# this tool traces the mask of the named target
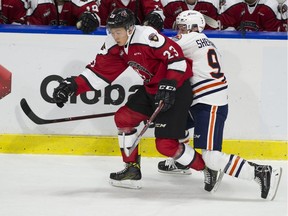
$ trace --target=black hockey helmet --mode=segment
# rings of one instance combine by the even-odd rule
[[[110,14],[107,20],[107,27],[108,29],[115,28],[119,28],[124,27],[127,31],[130,27],[135,25],[135,18],[134,13],[130,10],[126,8],[115,8]]]

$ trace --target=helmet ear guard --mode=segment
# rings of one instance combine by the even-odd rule
[[[176,29],[179,24],[186,25],[187,30],[190,31],[195,27],[198,27],[198,31],[201,32],[204,30],[206,23],[204,17],[200,12],[193,10],[187,10],[182,12],[176,17],[175,28],[176,26]]]

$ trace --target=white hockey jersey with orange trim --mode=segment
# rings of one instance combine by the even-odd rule
[[[185,57],[189,58],[193,60],[193,64],[192,68],[193,72],[193,77],[190,79],[193,90],[193,105],[198,103],[202,103],[212,105],[226,105],[228,102],[227,94],[227,90],[228,86],[226,78],[221,68],[221,56],[214,44],[203,33],[191,32],[192,33],[177,35],[174,39],[181,47],[184,53]]]

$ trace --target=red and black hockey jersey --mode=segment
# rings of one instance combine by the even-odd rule
[[[189,79],[192,76],[191,61],[185,58],[180,46],[170,39],[160,34],[154,29],[148,26],[136,26],[136,29],[125,46],[118,46],[111,35],[108,35],[106,40],[100,51],[93,62],[87,66],[86,70],[79,76],[75,79],[78,86],[77,95],[87,91],[101,89],[113,82],[118,76],[126,70],[128,66],[132,67],[137,74],[143,79],[143,83],[146,89],[149,94],[155,94],[158,89],[158,84],[163,78],[177,80],[177,87],[181,86],[185,80]]]

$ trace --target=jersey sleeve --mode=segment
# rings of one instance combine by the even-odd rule
[[[97,18],[100,20],[99,16],[98,18],[99,9],[99,5],[98,1],[92,0],[83,1],[79,0],[74,0],[72,1],[73,5],[73,15],[77,17],[78,18],[86,11],[88,11],[97,15]]]
[[[161,69],[160,73],[165,73],[165,78],[171,80],[176,80],[178,84],[178,88],[183,82],[186,78],[192,76],[192,71],[190,67],[188,67],[186,58],[185,58],[182,50],[180,46],[175,42],[171,39],[167,37],[160,34],[155,33],[151,33],[148,37],[149,39],[149,43],[150,47],[152,47],[154,51],[154,56],[157,56],[163,62],[166,67]]]
[[[95,58],[91,63],[86,66],[86,68],[75,80],[78,86],[76,94],[78,95],[87,91],[97,90],[102,89],[113,82],[121,73],[125,71],[128,66],[125,62],[120,56],[119,49],[114,43],[111,47],[112,42],[111,37],[107,36],[108,40],[106,40],[101,49],[97,54]]]

